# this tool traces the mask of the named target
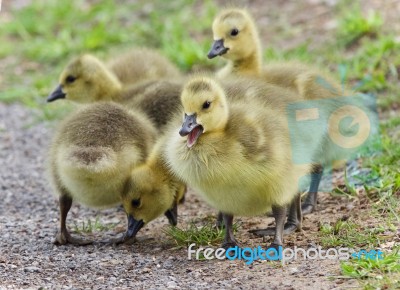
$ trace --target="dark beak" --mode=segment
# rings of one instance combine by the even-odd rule
[[[61,84],[56,87],[56,88],[47,98],[47,102],[52,102],[58,99],[64,99],[66,95],[62,90],[62,88]]]
[[[186,115],[185,113],[185,118],[179,133],[182,137],[187,135],[198,125],[196,121],[196,114],[190,115]]]
[[[214,42],[210,50],[207,55],[208,58],[211,59],[217,56],[220,56],[226,53],[229,49],[224,46],[224,40],[222,39],[214,41]]]
[[[135,236],[144,225],[144,224],[143,220],[136,220],[130,215],[128,215],[128,227],[125,236],[125,238],[130,238]]]

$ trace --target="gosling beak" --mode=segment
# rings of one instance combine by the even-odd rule
[[[179,133],[182,137],[187,135],[198,125],[196,121],[196,114],[189,115],[185,114],[184,123],[183,121],[182,127],[179,132]]]
[[[224,40],[222,39],[221,39],[214,41],[214,42],[210,50],[207,55],[208,58],[211,59],[217,56],[220,56],[226,53],[229,49],[224,46]]]
[[[185,118],[179,133],[182,137],[188,135],[187,144],[187,145],[190,149],[197,141],[199,137],[203,132],[204,131],[203,126],[197,123],[196,118],[196,114],[188,115],[185,114]]]
[[[143,220],[136,220],[133,216],[129,215],[128,216],[128,227],[126,233],[126,237],[129,238],[134,237],[144,225],[144,224]]]
[[[58,99],[62,99],[65,98],[66,94],[62,91],[62,87],[61,84],[56,87],[56,88],[47,98],[47,102],[52,102]]]

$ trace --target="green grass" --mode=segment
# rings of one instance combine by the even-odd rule
[[[187,228],[183,229],[176,227],[169,227],[165,232],[175,243],[179,247],[186,247],[192,243],[196,243],[198,245],[215,245],[222,242],[224,235],[223,229],[217,229],[211,222],[201,226],[197,226],[193,221]]]
[[[178,0],[167,3],[159,0],[147,5],[145,1],[128,1],[121,6],[110,0],[100,0],[91,2],[76,0],[60,3],[49,0],[37,0],[11,13],[10,20],[1,22],[0,39],[0,58],[13,56],[10,61],[0,92],[0,102],[21,102],[30,107],[43,107],[45,98],[57,83],[58,76],[62,69],[73,56],[87,52],[93,53],[101,58],[106,59],[113,53],[136,46],[145,46],[157,48],[185,71],[215,67],[221,64],[221,60],[207,60],[206,55],[212,40],[211,26],[212,20],[218,9],[212,0],[201,2],[189,0]],[[337,44],[312,50],[307,43],[288,50],[282,50],[269,44],[264,54],[265,59],[295,59],[330,67],[340,78],[339,68],[341,64],[345,64],[347,69],[347,82],[364,92],[385,92],[385,96],[378,99],[380,105],[386,108],[399,101],[399,94],[397,90],[397,72],[400,65],[399,49],[400,45],[395,39],[395,35],[381,32],[382,18],[377,12],[365,15],[360,11],[360,5],[350,6],[342,4],[337,16],[339,21]],[[345,51],[349,40],[357,39],[357,46],[350,51]]]
[[[383,275],[387,273],[391,273],[400,272],[400,258],[399,247],[392,252],[387,254],[383,253],[383,259],[370,259],[363,257],[359,259],[353,258],[348,262],[343,262],[341,265],[342,272],[346,275],[357,278],[365,278],[372,277],[376,278]]]
[[[90,6],[83,1],[76,0],[59,3],[52,1],[35,1],[21,9],[12,12],[12,19],[1,26],[0,39],[1,43],[13,43],[13,46],[3,48],[0,52],[0,57],[5,57],[10,55],[17,56],[21,61],[10,64],[10,70],[23,71],[19,75],[7,74],[5,81],[7,88],[0,93],[0,101],[20,101],[30,107],[39,107],[44,105],[45,97],[58,82],[58,74],[71,56],[87,51],[96,52],[104,50],[108,47],[130,41],[132,28],[121,29],[122,19],[129,17],[129,9],[123,9],[120,5],[116,5],[111,1],[99,1]]]
[[[345,170],[344,182],[343,186],[334,188],[331,194],[334,196],[344,196],[350,199],[352,199],[357,198],[359,194],[355,186],[349,183],[347,176],[347,171]]]
[[[375,39],[364,38],[355,48],[348,51],[344,47],[339,44],[322,52],[326,57],[325,62],[340,64],[332,68],[336,70],[341,66],[345,68],[345,83],[349,86],[358,91],[371,94],[378,95],[378,104],[381,108],[386,109],[390,108],[394,104],[400,104],[400,96],[397,88],[398,76],[398,71],[400,67],[400,58],[398,54],[400,47],[400,43],[396,41],[394,35],[379,34]],[[341,74],[337,71],[337,77],[341,79]]]
[[[147,40],[147,45],[155,47],[159,47],[162,52],[182,69],[187,71],[193,68],[193,66],[203,66],[212,65],[212,62],[207,60],[206,54],[209,49],[212,40],[211,27],[212,20],[217,10],[212,1],[205,1],[200,12],[195,12],[185,13],[185,1],[173,1],[173,3],[168,5],[164,4],[149,13],[148,18],[145,23],[139,26],[137,32],[143,40]],[[195,16],[197,21],[192,21]],[[167,19],[163,16],[168,15]]]
[[[219,245],[222,243],[225,233],[225,229],[218,229],[215,225],[215,218],[213,218],[214,221],[207,220],[206,222],[201,225],[198,225],[193,221],[185,228],[182,229],[178,227],[170,227],[164,231],[174,242],[178,248],[185,247],[193,243],[197,245]],[[239,226],[236,222],[233,226],[233,230],[236,232]]]
[[[340,220],[333,223],[327,224],[323,224],[320,226],[321,242],[322,245],[327,248],[332,247],[337,247],[360,248],[364,248],[368,249],[377,247],[380,243],[394,237],[395,233],[390,236],[386,235],[386,230],[383,226],[379,227],[374,226],[373,228],[369,228],[364,225],[358,224],[352,221],[344,221]]]
[[[357,220],[352,219],[345,221],[340,220],[334,223],[320,225],[320,232],[321,243],[326,247],[335,247],[339,246],[357,249],[375,249],[388,242],[393,241],[396,237],[400,220],[400,146],[400,117],[396,117],[381,122],[381,138],[378,152],[364,159],[364,166],[371,168],[370,178],[379,177],[379,182],[371,186],[364,186],[364,194],[359,194],[350,184],[345,184],[344,189],[336,194],[361,201],[367,199],[369,206],[366,213]],[[399,265],[400,257],[398,248],[394,248],[392,254],[388,253],[383,260],[358,260],[352,259],[341,264],[343,275],[358,279],[364,289],[394,289],[400,285],[400,270]],[[368,225],[370,220],[374,220],[374,224]]]
[[[390,92],[395,89],[393,82],[398,78],[397,69],[400,65],[400,60],[397,53],[400,47],[400,43],[396,42],[393,36],[385,36],[381,35],[375,39],[365,39],[354,52],[348,60],[349,73],[351,80],[355,81],[355,88],[363,92],[377,93]]]
[[[380,182],[373,186],[364,186],[365,194],[370,206],[367,215],[363,215],[356,221],[338,221],[334,223],[321,225],[320,230],[321,243],[326,247],[343,246],[356,249],[375,249],[381,245],[394,240],[398,234],[398,226],[400,222],[400,157],[399,142],[400,122],[399,118],[393,118],[382,124],[381,147],[381,152],[364,160],[365,166],[372,168],[371,175],[380,177]],[[400,255],[397,247],[382,260],[350,260],[341,264],[342,274],[359,280],[364,289],[394,289],[400,287]],[[351,197],[366,201],[364,196],[354,195],[354,190],[347,187],[346,193]],[[368,220],[374,220],[374,224],[368,227]]]
[[[8,103],[13,102],[19,102],[29,107],[42,109],[49,105],[45,104],[45,98],[57,84],[59,75],[64,67],[72,57],[84,53],[90,52],[103,59],[110,58],[114,52],[125,51],[132,47],[148,46],[158,49],[185,71],[198,67],[209,67],[213,65],[205,56],[211,41],[211,35],[210,24],[217,9],[211,0],[206,0],[193,23],[193,12],[191,8],[197,2],[189,0],[179,0],[170,2],[156,1],[149,5],[158,8],[143,12],[143,6],[148,2],[144,1],[129,1],[123,5],[117,4],[110,0],[101,0],[90,2],[79,0],[73,0],[60,3],[49,0],[37,0],[17,10],[11,11],[10,20],[5,20],[1,23],[0,36],[0,58],[10,58],[6,68],[9,73],[4,75],[4,84],[0,84],[0,101]],[[43,109],[42,119],[52,119],[57,116]]]
[[[346,247],[358,251],[362,249],[369,251],[378,249],[382,245],[395,239],[397,232],[397,227],[392,225],[391,227],[383,221],[378,226],[368,227],[352,221],[344,221],[340,220],[334,223],[321,225],[320,229],[321,243],[325,248],[340,247]],[[341,263],[341,273],[345,276],[359,280],[364,289],[394,289],[400,285],[400,255],[398,246],[390,250],[386,248],[382,250],[383,255],[383,259],[367,259],[364,255],[359,259],[351,257],[350,259]],[[375,211],[371,216],[377,216]]]
[[[100,221],[99,217],[95,217],[97,218],[93,221],[89,218],[86,222],[82,220],[81,224],[74,223],[74,227],[73,228],[75,233],[91,233],[96,232],[107,231],[114,228],[117,224],[109,224],[105,225]]]
[[[399,196],[400,194],[400,148],[398,145],[400,141],[400,118],[397,117],[381,123],[381,152],[378,154],[369,158],[365,159],[365,164],[372,169],[372,173],[381,177],[381,181],[379,185],[365,188],[368,196],[375,202],[377,206],[381,206],[385,212],[389,211],[391,217],[398,222],[400,222],[399,214],[400,204]]]
[[[398,289],[400,286],[400,255],[399,248],[395,248],[391,253],[383,253],[383,259],[368,259],[364,258],[358,259],[353,259],[341,263],[341,270],[344,275],[361,280],[364,289]]]
[[[349,3],[345,3],[345,9],[342,10],[341,16],[339,20],[338,36],[343,44],[348,46],[353,44],[362,38],[366,36],[371,37],[376,37],[380,30],[382,26],[383,22],[382,16],[378,12],[370,10],[366,16],[361,12],[360,3],[356,3],[349,7]]]
[[[212,222],[209,218],[203,225],[199,225],[194,221],[190,222],[188,226],[184,228],[175,227],[171,226],[164,231],[167,235],[173,242],[176,246],[174,247],[178,249],[187,247],[194,242],[197,246],[212,246],[219,247],[223,241],[225,233],[225,229],[220,229],[215,226],[215,219],[214,217]],[[238,224],[233,224],[233,230],[237,232]],[[199,260],[206,260],[203,255],[203,253],[200,253]]]

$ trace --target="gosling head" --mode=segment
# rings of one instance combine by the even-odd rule
[[[183,88],[181,96],[181,100],[184,110],[184,121],[182,127],[178,133],[182,136],[187,136],[187,146],[190,148],[194,146],[202,134],[216,132],[224,130],[225,127],[228,120],[228,106],[224,90],[217,81],[207,77],[195,77],[188,82]]]
[[[52,102],[59,99],[67,99],[79,103],[89,103],[101,100],[111,100],[121,87],[120,83],[116,76],[108,70],[102,62],[95,57],[87,54],[79,57],[71,61],[60,75],[59,84],[55,90],[47,97],[47,102]]]
[[[168,186],[167,182],[155,175],[153,171],[144,165],[138,168],[134,169],[130,177],[125,186],[122,196],[122,203],[126,213],[134,220],[134,229],[133,236],[146,224],[165,213],[173,207],[175,195]],[[176,226],[176,217],[169,217],[169,223]]]
[[[232,61],[239,61],[248,57],[252,54],[256,53],[259,48],[259,41],[256,27],[252,18],[246,10],[240,9],[226,9],[219,13],[214,20],[212,26],[213,36],[214,42],[207,56],[211,59],[217,56],[221,56]]]

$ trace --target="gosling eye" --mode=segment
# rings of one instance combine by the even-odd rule
[[[141,201],[140,198],[138,199],[134,199],[131,201],[131,205],[136,208],[140,206],[141,205]]]
[[[68,75],[66,79],[66,82],[69,83],[73,83],[76,79],[77,78],[71,75]]]
[[[230,35],[233,36],[237,36],[239,34],[239,30],[236,28],[235,28],[231,30]]]
[[[211,103],[210,101],[207,101],[203,103],[202,108],[204,109],[208,109],[210,107]]]

